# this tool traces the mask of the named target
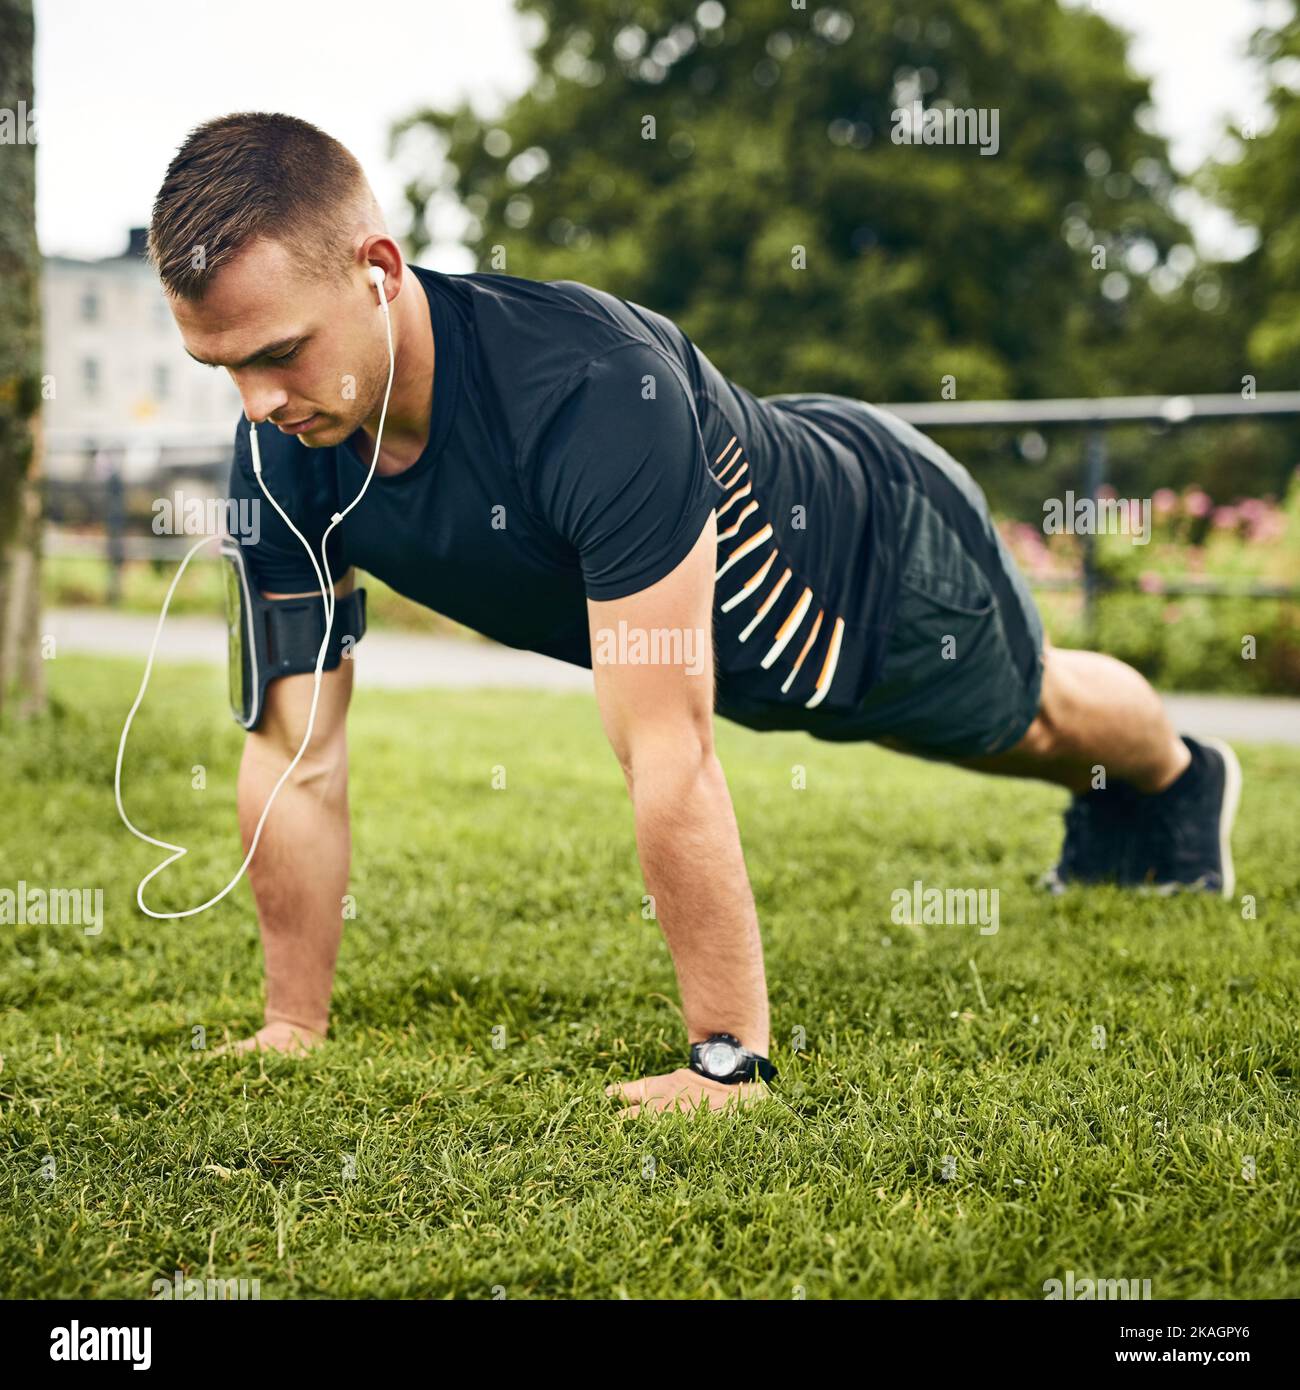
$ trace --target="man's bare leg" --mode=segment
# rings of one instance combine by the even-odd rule
[[[1045,642],[1043,679],[1038,716],[1017,745],[998,755],[957,761],[960,766],[1002,775],[1045,779],[1083,794],[1095,785],[1095,768],[1104,768],[1107,783],[1118,779],[1147,794],[1163,791],[1175,781],[1191,761],[1188,748],[1176,732],[1156,692],[1140,674],[1116,658],[1097,653],[1053,647]]]
[[[1045,642],[1043,678],[1038,715],[1020,742],[1002,754],[968,759],[938,758],[965,768],[1002,775],[1045,780],[1066,787],[1075,795],[1066,816],[1066,836],[1059,861],[1042,882],[1059,893],[1068,883],[1111,882],[1174,891],[1183,887],[1203,889],[1230,899],[1236,886],[1230,839],[1243,779],[1234,750],[1218,739],[1183,739],[1176,733],[1155,691],[1138,673],[1116,659],[1096,653],[1054,648]],[[889,739],[880,739],[887,746],[933,758],[940,757]],[[1141,809],[1149,797],[1149,815]]]

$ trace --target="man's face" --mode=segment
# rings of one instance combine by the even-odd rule
[[[359,265],[345,284],[328,275],[310,279],[297,271],[288,252],[278,242],[263,240],[251,244],[218,272],[200,304],[167,297],[186,349],[192,357],[227,368],[240,393],[246,416],[255,423],[268,419],[309,447],[329,447],[348,439],[380,406],[388,376],[387,340],[374,286]],[[283,428],[308,421],[305,430]]]

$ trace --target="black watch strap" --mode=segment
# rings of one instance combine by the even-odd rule
[[[691,1045],[689,1068],[699,1074],[722,1084],[736,1084],[753,1081],[757,1078],[767,1082],[774,1080],[778,1074],[777,1068],[766,1058],[744,1047],[732,1034],[713,1034],[709,1038]],[[705,1069],[703,1059],[706,1050],[714,1043],[726,1043],[738,1053],[737,1066],[732,1072],[724,1076],[715,1074]]]

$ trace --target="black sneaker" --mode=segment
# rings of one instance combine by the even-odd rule
[[[1058,864],[1044,876],[1043,884],[1059,895],[1072,883],[1103,883],[1136,884],[1143,880],[1135,852],[1137,841],[1137,803],[1142,799],[1134,789],[1123,783],[1113,783],[1106,788],[1073,795],[1064,817],[1066,832]]]
[[[1192,760],[1178,779],[1161,793],[1146,796],[1124,783],[1074,797],[1065,814],[1066,834],[1059,862],[1042,880],[1053,892],[1060,893],[1071,883],[1106,883],[1149,887],[1164,893],[1190,887],[1231,897],[1236,883],[1229,840],[1241,790],[1241,769],[1232,748],[1217,739],[1197,740],[1183,736]]]
[[[1143,864],[1143,880],[1162,893],[1190,887],[1231,897],[1236,886],[1230,839],[1243,781],[1239,761],[1230,746],[1218,739],[1197,740],[1183,735],[1192,762],[1172,785],[1157,795],[1144,797],[1140,824],[1140,859]]]

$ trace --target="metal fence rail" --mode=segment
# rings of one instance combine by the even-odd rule
[[[949,401],[889,404],[880,406],[920,429],[965,428],[1001,428],[1025,425],[1085,428],[1083,496],[1095,500],[1106,481],[1108,456],[1106,430],[1111,425],[1151,423],[1175,426],[1214,420],[1300,416],[1300,392],[1263,392],[1247,398],[1239,393],[1063,399],[1036,401]],[[1162,595],[1201,595],[1213,597],[1300,598],[1300,587],[1254,581],[1236,582],[1219,580],[1163,581],[1153,590],[1141,590],[1136,584],[1119,584],[1103,576],[1097,568],[1095,535],[1083,534],[1083,569],[1078,579],[1030,580],[1032,587],[1047,590],[1083,588],[1085,628],[1091,633],[1095,628],[1098,597],[1108,591],[1150,592]]]
[[[919,428],[1012,426],[1034,424],[1102,426],[1123,423],[1159,423],[1175,425],[1198,421],[1259,416],[1300,416],[1300,392],[1265,392],[1248,399],[1238,394],[1217,394],[1064,399],[1037,401],[952,401],[888,404],[880,406]]]

